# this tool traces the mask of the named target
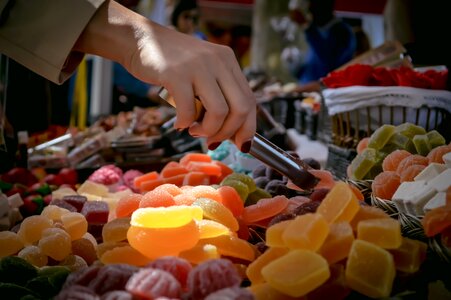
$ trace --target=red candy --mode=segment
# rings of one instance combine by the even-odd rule
[[[139,299],[147,299],[151,300],[159,297],[176,298],[180,298],[182,291],[181,285],[180,284],[171,273],[163,270],[152,268],[144,268],[134,274],[127,283],[125,289]]]

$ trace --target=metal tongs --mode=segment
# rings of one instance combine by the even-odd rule
[[[280,148],[256,132],[253,139],[249,154],[251,155],[269,167],[272,168],[288,178],[297,186],[305,190],[309,190],[315,187],[320,180],[308,171],[311,167],[300,159],[296,158]],[[159,96],[169,104],[174,107],[176,106],[174,100],[165,88],[162,88],[159,93]],[[201,100],[195,99],[196,111],[196,120],[202,120],[205,110],[200,101]]]

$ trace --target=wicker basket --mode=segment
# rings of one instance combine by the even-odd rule
[[[407,87],[370,87],[357,86],[334,89],[324,89],[323,94],[328,114],[331,119],[330,133],[331,137],[331,143],[337,146],[354,149],[362,138],[370,136],[376,129],[385,124],[397,125],[407,122],[421,126],[428,130],[436,129],[444,136],[451,137],[447,124],[451,124],[451,92],[442,90],[431,90]]]

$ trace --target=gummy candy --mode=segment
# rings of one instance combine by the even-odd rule
[[[75,212],[70,212],[61,216],[61,221],[66,232],[70,235],[72,240],[76,240],[81,238],[87,231],[88,227],[88,223],[86,219],[81,213]]]
[[[126,286],[133,275],[138,271],[137,267],[126,264],[111,264],[102,267],[99,269],[96,275],[87,285],[90,289],[101,295],[109,291],[116,290],[122,290],[126,289]]]
[[[250,205],[245,207],[242,216],[242,220],[247,223],[250,224],[254,222],[269,218],[274,216],[281,212],[287,207],[288,203],[288,197],[281,195],[280,196],[276,196],[272,198],[260,199],[256,204]]]
[[[380,127],[374,132],[372,134],[368,142],[368,148],[372,148],[378,150],[384,147],[391,137],[395,132],[395,126],[391,125],[385,124]]]
[[[116,209],[116,217],[119,218],[126,217],[130,217],[135,210],[139,208],[139,205],[143,195],[135,193],[124,196],[120,199],[117,204]]]
[[[379,298],[388,297],[392,290],[393,283],[396,273],[393,257],[388,251],[372,243],[362,240],[356,239],[353,243],[346,263],[345,274],[347,284],[352,289],[366,296],[373,298]]]
[[[170,193],[165,190],[162,189],[158,190],[156,188],[144,194],[141,201],[140,200],[139,206],[140,208],[149,207],[167,207],[175,205],[175,202],[173,197]]]
[[[422,261],[421,257],[422,255],[421,244],[425,244],[417,240],[410,239],[403,236],[401,246],[395,249],[388,250],[393,256],[395,264],[395,268],[401,272],[408,273],[412,274],[417,272],[420,268]]]
[[[188,275],[192,269],[191,263],[187,260],[183,258],[172,256],[164,256],[166,257],[161,257],[154,260],[145,266],[147,267],[164,270],[172,274],[178,281],[183,289],[187,289],[187,281]]]
[[[239,286],[242,280],[237,270],[231,261],[226,259],[213,259],[205,261],[194,267],[188,275],[187,283],[190,295],[192,299],[203,299],[210,294],[221,289],[229,287]]]
[[[397,248],[401,245],[402,241],[401,228],[400,224],[397,220],[389,218],[382,218],[378,219],[369,219],[360,221],[357,226],[357,237],[358,239],[367,241],[386,249],[393,249]]]
[[[87,200],[87,197],[80,195],[67,195],[63,197],[62,200],[73,206],[77,209],[77,212],[81,212],[82,209],[84,204]]]
[[[423,165],[412,165],[410,166],[409,166],[400,173],[400,182],[410,181],[414,181],[415,177],[424,169],[427,167]]]
[[[102,237],[104,242],[118,242],[123,241],[127,239],[127,232],[130,226],[130,222],[131,218],[127,217],[123,218],[117,218],[105,224],[102,229]]]
[[[396,171],[399,164],[403,159],[413,154],[405,150],[395,150],[389,154],[385,157],[382,163],[382,167],[383,171]]]
[[[34,216],[30,216],[24,219],[20,226],[18,233],[18,235],[25,245],[33,244],[38,241],[41,237],[43,231],[48,228],[52,228],[53,222],[45,216],[35,215]]]
[[[84,205],[81,212],[85,217],[89,224],[103,224],[107,223],[108,219],[109,212],[109,208],[107,203],[103,201],[87,201]]]
[[[126,264],[134,266],[144,266],[149,263],[150,259],[139,252],[130,246],[126,244],[125,246],[115,247],[110,250],[105,251],[100,258],[101,262],[106,265],[111,264]]]
[[[70,212],[70,211],[66,209],[59,206],[53,205],[47,205],[43,210],[40,215],[46,217],[54,222],[57,221],[61,221],[61,217],[62,215]]]
[[[48,262],[48,258],[47,255],[43,254],[40,248],[34,245],[30,245],[22,249],[17,255],[19,257],[24,259],[31,264],[37,267],[41,267],[46,266]]]
[[[329,233],[329,226],[326,219],[321,214],[313,213],[309,213],[297,217],[289,222],[288,226],[285,229],[282,234],[282,238],[286,246],[291,249],[304,249],[316,251],[321,247]]]
[[[218,222],[213,220],[203,219],[204,220],[199,220],[197,223],[199,230],[200,236],[199,238],[201,239],[214,237],[225,234],[231,234],[231,230],[226,226],[221,223]]]
[[[414,144],[416,151],[419,155],[423,155],[424,156],[428,154],[432,149],[432,148],[429,142],[428,136],[425,134],[423,135],[415,135],[412,140]]]
[[[88,240],[84,238],[82,238],[72,241],[71,247],[72,251],[72,254],[75,255],[79,256],[84,259],[88,266],[95,262],[97,259],[97,255],[96,250],[93,244]]]
[[[400,161],[398,166],[396,170],[396,172],[399,176],[401,174],[403,170],[405,170],[408,166],[415,165],[422,165],[426,166],[430,163],[429,162],[428,158],[417,154],[413,154],[405,158],[401,161]]]
[[[72,272],[74,272],[88,267],[88,265],[85,260],[81,257],[77,255],[70,254],[60,262],[59,266],[67,267]]]
[[[323,244],[319,250],[319,252],[328,262],[331,265],[344,259],[347,257],[354,239],[353,229],[348,222],[339,222],[330,224],[329,233],[326,239]]]
[[[205,245],[209,244],[215,246],[219,254],[223,256],[228,256],[242,259],[248,261],[253,261],[255,257],[255,251],[252,245],[247,241],[241,239],[237,237],[230,235],[222,235],[211,238],[207,238],[199,240],[198,245]]]
[[[58,228],[48,228],[42,231],[42,236],[38,243],[38,247],[41,249],[42,253],[58,261],[60,261],[70,254],[72,250],[71,243],[71,238],[69,234],[65,230]]]
[[[158,299],[159,297],[176,298],[180,298],[182,291],[180,283],[174,277],[171,273],[160,269],[150,268],[144,268],[132,275],[127,283],[125,289],[136,297],[142,299]]]
[[[237,219],[233,216],[232,212],[221,203],[215,201],[208,198],[199,198],[194,202],[192,207],[200,207],[203,211],[203,216],[208,219],[216,221],[230,228],[230,230],[235,232],[239,229],[239,225]]]
[[[444,146],[439,146],[431,150],[427,155],[427,157],[429,161],[429,163],[438,163],[442,164],[444,163],[443,156],[444,155],[447,153],[451,152],[451,145],[442,145]]]
[[[446,141],[444,137],[436,130],[431,130],[426,134],[428,138],[429,143],[432,149],[437,148],[435,147],[441,146],[446,144]]]
[[[14,283],[23,286],[29,280],[37,276],[37,268],[35,267],[24,259],[16,256],[9,256],[3,257],[0,261],[0,282],[5,283]]]
[[[229,186],[220,186],[217,190],[218,193],[221,199],[221,203],[230,210],[235,217],[241,216],[244,210],[244,204],[240,196],[234,188]],[[258,191],[254,191],[253,193],[257,192]]]
[[[382,172],[375,177],[371,185],[373,195],[382,199],[391,200],[394,194],[398,188],[401,182],[400,178],[396,172],[392,171],[386,171]]]
[[[358,200],[353,192],[345,182],[340,181],[332,188],[326,196],[318,207],[317,212],[323,215],[328,222],[329,223],[337,222],[342,221],[350,221],[358,211],[360,206]]]
[[[0,258],[7,256],[9,256],[15,254],[21,250],[24,246],[23,243],[17,233],[9,231],[0,231]]]
[[[206,300],[216,300],[220,299],[235,300],[254,300],[255,298],[251,291],[248,290],[244,288],[236,287],[238,286],[232,286],[234,287],[230,287],[221,289],[209,294],[205,299]]]
[[[246,270],[246,274],[248,279],[250,280],[253,285],[259,283],[266,282],[261,273],[261,269],[269,263],[274,260],[288,253],[289,249],[282,247],[271,247],[249,264]]]
[[[209,244],[198,244],[193,247],[187,250],[180,252],[179,257],[187,260],[193,264],[198,264],[207,260],[220,258],[220,255],[216,246]]]
[[[377,161],[376,154],[377,156],[376,150],[371,148],[366,148],[362,153],[357,155],[352,161],[350,167],[352,178],[352,179],[359,180],[363,179],[371,169],[372,167],[376,165]]]
[[[313,290],[325,282],[329,278],[330,274],[328,263],[322,256],[312,251],[306,250],[293,250],[288,253],[280,257],[275,259],[262,268],[262,274],[264,278],[269,284],[273,288],[278,290],[283,293],[295,297],[299,297],[304,295]]]
[[[423,127],[412,124],[413,123],[406,122],[396,126],[395,131],[396,133],[400,133],[411,139],[413,139],[414,136],[420,134],[426,134],[426,130]]]
[[[179,206],[161,207],[149,207],[137,209],[132,215],[131,220],[131,225],[136,226],[150,228],[174,228],[185,225],[193,220],[201,220],[203,217],[203,210],[198,206],[187,206],[177,205]]]

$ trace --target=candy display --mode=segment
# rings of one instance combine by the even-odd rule
[[[0,293],[9,299],[271,299],[375,299],[387,297],[401,297],[406,291],[419,298],[444,284],[443,293],[449,293],[448,272],[446,268],[432,276],[430,268],[449,263],[450,211],[450,147],[438,132],[409,124],[396,126],[384,125],[371,136],[359,143],[358,154],[349,167],[349,180],[339,180],[312,158],[302,159],[318,182],[311,190],[302,189],[270,167],[238,157],[231,163],[213,153],[189,152],[177,159],[166,162],[160,169],[147,171],[127,169],[108,163],[92,171],[81,181],[76,168],[66,168],[50,173],[43,168],[17,169],[1,176],[0,217],[5,221],[0,234]],[[404,219],[414,217],[418,228],[409,231]]]

